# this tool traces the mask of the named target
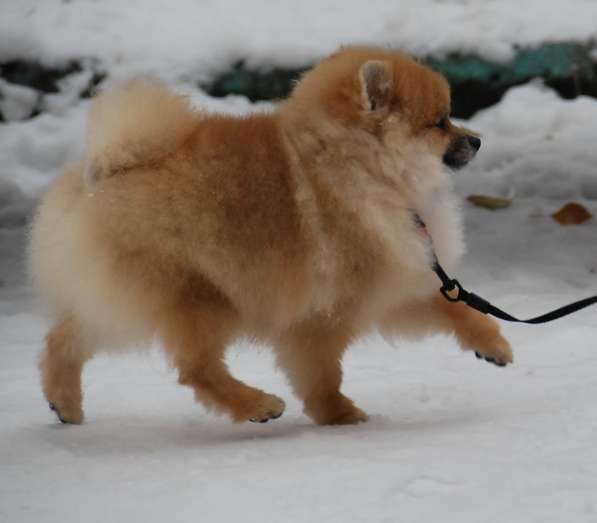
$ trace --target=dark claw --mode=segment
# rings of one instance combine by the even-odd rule
[[[487,362],[495,364],[495,365],[500,367],[504,367],[508,364],[506,362],[502,362],[490,357],[486,357],[482,356],[479,352],[475,352],[475,354],[476,358],[481,359],[485,359]]]
[[[271,419],[275,420],[281,417],[282,413],[276,414],[269,412],[271,413],[268,413],[266,418],[261,419],[254,417],[256,418],[250,418],[249,421],[256,423],[266,423]]]
[[[49,407],[51,411],[55,412],[59,420],[62,424],[69,424],[69,422],[61,417],[60,413],[53,403],[49,403]]]

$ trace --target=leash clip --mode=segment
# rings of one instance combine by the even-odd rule
[[[488,314],[507,321],[531,324],[539,324],[549,322],[568,315],[591,305],[597,304],[597,296],[593,296],[573,303],[560,308],[543,315],[527,320],[521,320],[509,314],[494,306],[489,302],[476,294],[465,290],[458,280],[450,278],[441,266],[433,249],[432,239],[428,232],[424,223],[416,211],[412,210],[412,214],[415,225],[428,242],[432,257],[432,269],[438,277],[442,283],[440,291],[444,298],[450,302],[455,303],[461,301],[470,307],[484,314]],[[449,294],[457,288],[457,294],[454,298]]]
[[[454,303],[461,301],[470,307],[484,314],[489,314],[494,307],[486,300],[474,293],[465,290],[457,279],[447,280],[446,281],[440,290],[444,297],[449,301]],[[455,289],[456,287],[458,290],[457,296],[453,297],[448,294]]]
[[[458,280],[454,279],[444,281],[442,286],[440,290],[444,297],[449,301],[454,303],[462,300],[463,288]],[[453,291],[455,288],[459,290],[455,297],[452,297],[449,293]]]

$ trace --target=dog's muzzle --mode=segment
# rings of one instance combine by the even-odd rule
[[[467,165],[477,152],[481,145],[481,140],[475,136],[467,135],[468,136],[463,136],[454,141],[443,157],[443,162],[448,166],[455,169],[458,169]]]

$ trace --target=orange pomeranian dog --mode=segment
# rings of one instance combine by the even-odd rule
[[[412,217],[416,212],[426,223],[440,261],[451,270],[462,252],[461,225],[456,200],[444,164],[457,169],[470,161],[481,141],[450,122],[450,90],[444,78],[404,55],[375,48],[346,48],[319,63],[299,81],[290,98],[274,113],[239,118],[210,115],[191,109],[187,100],[156,84],[136,82],[98,97],[92,104],[86,158],[56,181],[41,203],[30,237],[30,268],[34,283],[55,316],[40,363],[45,398],[63,423],[83,422],[81,379],[82,366],[100,349],[137,345],[158,337],[179,374],[179,383],[190,386],[204,406],[228,414],[235,421],[266,421],[282,415],[284,400],[240,382],[230,374],[223,359],[226,347],[242,336],[269,343],[308,415],[318,424],[349,424],[367,420],[366,414],[341,393],[341,358],[349,343],[374,328],[391,335],[420,336],[434,332],[453,333],[464,349],[471,349],[501,365],[512,361],[511,349],[494,321],[463,305],[444,302],[432,269],[429,243]]]

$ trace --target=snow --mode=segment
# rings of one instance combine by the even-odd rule
[[[267,0],[248,2],[240,0],[177,0],[175,9],[168,0],[104,0],[100,2],[92,0],[4,0],[3,15],[0,19],[0,60],[29,57],[52,63],[80,56],[96,57],[116,76],[129,75],[133,72],[150,72],[179,80],[188,79],[203,80],[226,69],[237,60],[245,58],[250,66],[305,66],[347,43],[374,43],[397,47],[418,55],[441,55],[454,51],[477,53],[494,60],[509,60],[517,46],[533,46],[548,41],[587,41],[597,36],[597,4],[592,0],[575,0],[573,4],[556,0],[525,0],[523,9],[519,0],[481,1],[453,0],[371,0],[365,3],[360,0],[307,0],[302,2]]]
[[[10,84],[0,78],[0,112],[6,121],[21,120],[31,117],[37,103],[39,95],[34,89],[27,87]]]
[[[597,105],[593,98],[581,97],[574,100],[562,100],[556,93],[537,82],[511,90],[506,94],[500,104],[477,114],[467,125],[481,133],[485,146],[472,168],[465,177],[468,188],[508,196],[527,197],[540,196],[550,199],[597,199],[597,166],[594,146],[597,129]]]
[[[355,344],[345,360],[345,392],[372,416],[368,423],[352,427],[316,427],[302,413],[266,347],[240,344],[231,349],[228,360],[235,374],[249,383],[284,397],[288,407],[281,419],[265,424],[237,425],[205,412],[193,400],[191,391],[180,386],[158,350],[118,358],[96,357],[84,373],[87,421],[80,427],[60,426],[42,398],[36,365],[46,327],[23,276],[24,223],[41,192],[83,150],[87,104],[75,95],[86,78],[80,77],[51,97],[40,117],[0,124],[0,522],[130,521],[245,521],[416,522],[441,521],[526,522],[597,522],[597,406],[596,309],[590,309],[542,327],[502,325],[515,350],[515,364],[502,370],[460,352],[452,338],[438,336],[419,342],[386,341],[374,335]],[[245,54],[256,63],[304,64],[342,42],[367,39],[423,53],[475,48],[495,58],[507,58],[515,44],[533,44],[545,40],[595,36],[596,3],[527,2],[522,10],[519,2],[414,1],[357,3],[333,1],[301,4],[180,1],[175,9],[164,1],[40,2],[4,0],[0,20],[0,58],[27,55],[53,61],[78,53],[97,56],[115,71],[115,79],[141,71],[156,72],[209,110],[236,113],[273,108],[267,104],[252,105],[238,96],[214,101],[193,87],[194,78],[183,76],[192,62],[203,75]],[[454,177],[459,194],[481,193],[514,197],[511,208],[492,212],[463,203],[469,252],[456,276],[469,288],[514,314],[527,318],[597,292],[597,222],[593,219],[580,226],[561,227],[549,215],[571,199],[597,213],[597,103],[592,99],[562,100],[538,83],[511,89],[500,103],[463,123],[482,134],[483,145],[474,164]],[[3,103],[15,103],[14,111],[27,110],[27,93],[14,91]]]

